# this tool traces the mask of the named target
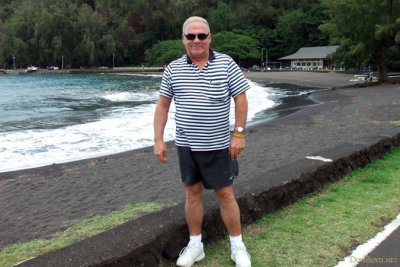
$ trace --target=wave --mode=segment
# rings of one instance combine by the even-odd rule
[[[48,116],[49,124],[43,123],[46,119],[39,116],[35,122],[40,128],[19,129],[15,128],[8,132],[0,132],[0,153],[2,160],[0,164],[0,172],[42,166],[56,163],[60,163],[111,154],[153,145],[153,120],[155,105],[159,92],[153,89],[149,90],[108,90],[111,86],[89,93],[85,89],[71,95],[65,91],[58,97],[52,96],[54,103],[61,102],[64,109],[54,113],[54,117]],[[247,93],[249,106],[248,119],[250,123],[259,119],[263,112],[279,104],[283,93],[270,87],[264,87],[256,83],[251,82],[251,89]],[[169,119],[165,129],[165,141],[173,140],[175,136],[175,124],[174,120],[175,108],[173,104],[170,109]],[[232,104],[230,115],[230,122],[233,129],[234,123],[234,105]],[[57,127],[48,127],[53,123]],[[143,84],[139,84],[138,87],[143,88]],[[159,83],[159,79],[154,82]]]
[[[120,92],[106,91],[106,93],[105,94],[101,96],[101,98],[112,102],[123,102],[132,101],[136,102],[147,101],[156,101],[158,96],[158,92],[157,91],[149,92],[150,89],[149,89],[145,91],[147,92]]]

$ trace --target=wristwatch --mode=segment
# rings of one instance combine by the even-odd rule
[[[234,130],[239,133],[244,133],[244,128],[242,127],[235,127],[235,129]]]

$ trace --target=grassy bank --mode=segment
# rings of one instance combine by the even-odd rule
[[[354,249],[358,245],[364,243],[382,229],[387,222],[396,217],[400,210],[400,147],[387,154],[383,159],[370,164],[365,168],[354,171],[338,182],[329,186],[322,192],[306,197],[292,205],[264,217],[253,224],[244,228],[243,234],[248,250],[252,257],[253,267],[292,266],[300,267],[327,266],[334,266]],[[206,250],[206,258],[195,266],[233,266],[230,257],[229,241],[226,239],[208,246]],[[162,266],[174,266],[170,263],[164,262]]]
[[[78,241],[95,235],[106,230],[121,224],[144,213],[153,212],[162,208],[162,205],[157,203],[141,203],[139,204],[129,205],[120,211],[116,211],[106,216],[96,215],[86,219],[77,221],[69,228],[62,232],[57,233],[46,239],[37,239],[30,242],[15,244],[7,247],[0,251],[0,266],[5,267],[9,267],[17,263],[25,260],[60,248],[65,247]]]

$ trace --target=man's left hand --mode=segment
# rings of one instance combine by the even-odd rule
[[[229,149],[231,157],[233,160],[237,160],[238,157],[240,153],[244,150],[245,146],[245,140],[246,139],[233,136],[232,136]]]

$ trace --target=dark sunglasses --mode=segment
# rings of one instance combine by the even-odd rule
[[[196,35],[196,34],[188,33],[190,34],[184,34],[184,35],[186,39],[191,41],[195,40],[196,36],[199,40],[203,40],[207,39],[207,38],[209,35],[209,33],[205,34],[207,33],[200,33]]]

